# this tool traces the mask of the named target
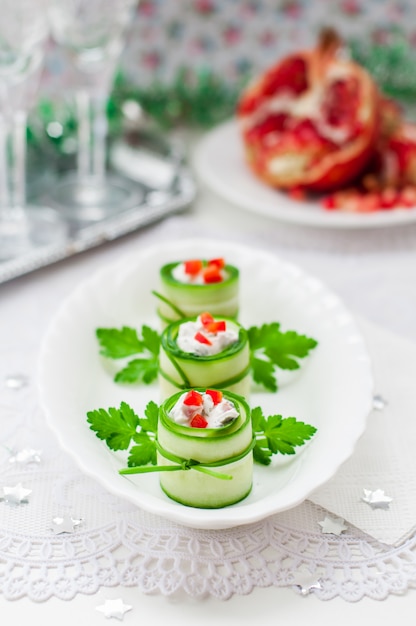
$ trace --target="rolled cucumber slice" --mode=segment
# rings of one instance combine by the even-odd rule
[[[243,398],[230,392],[223,392],[224,397],[234,403],[239,415],[231,424],[218,428],[193,428],[175,423],[169,416],[170,411],[179,398],[185,392],[181,391],[167,399],[160,408],[157,438],[158,442],[158,465],[177,465],[177,458],[188,459],[199,462],[200,466],[185,470],[160,472],[160,486],[167,496],[184,505],[199,508],[219,508],[233,504],[245,498],[250,492],[252,487],[253,465],[252,443],[253,435],[249,406]]]
[[[227,322],[227,327],[236,331],[238,335],[238,341],[219,353],[211,356],[202,356],[184,352],[178,347],[177,340],[180,325],[190,321],[195,321],[195,317],[177,321],[169,325],[163,332],[161,336],[161,346],[159,358],[159,384],[162,401],[179,390],[194,387],[216,388],[233,392],[248,399],[251,385],[250,360],[250,354],[247,331],[233,319],[221,317]]]
[[[173,262],[163,266],[160,271],[160,290],[159,299],[158,314],[164,326],[183,317],[193,317],[204,311],[209,311],[213,315],[219,315],[234,318],[238,316],[239,302],[239,270],[234,266],[227,264],[224,268],[225,278],[222,282],[206,284],[188,284],[180,282],[173,277],[172,270],[182,262]]]

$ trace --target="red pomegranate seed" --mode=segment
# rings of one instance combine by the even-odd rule
[[[266,73],[263,89],[263,93],[267,96],[271,96],[283,92],[287,92],[294,95],[298,95],[305,91],[308,87],[308,83],[306,67],[306,63],[303,58],[294,56],[288,58]]]

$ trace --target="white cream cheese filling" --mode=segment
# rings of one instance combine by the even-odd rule
[[[169,413],[169,416],[175,423],[189,426],[194,416],[198,414],[202,415],[207,422],[207,428],[218,428],[227,424],[237,418],[239,414],[234,405],[231,401],[223,397],[221,401],[215,405],[211,396],[206,393],[202,393],[203,404],[192,406],[184,404],[184,401],[189,392],[184,392]]]
[[[188,274],[185,270],[185,263],[180,263],[174,267],[172,271],[172,277],[177,281],[186,284],[199,284],[201,285],[206,284],[204,280],[202,270],[195,275]],[[226,274],[222,268],[220,271],[222,281],[226,278]]]
[[[181,351],[199,356],[212,356],[218,354],[238,340],[238,332],[230,327],[227,321],[225,331],[218,331],[214,333],[208,332],[202,323],[199,316],[195,321],[191,321],[180,324],[176,342]],[[202,334],[210,343],[202,343],[194,338],[198,333]]]

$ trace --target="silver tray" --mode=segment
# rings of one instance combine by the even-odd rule
[[[137,203],[98,221],[86,222],[71,218],[67,224],[67,235],[64,242],[36,248],[21,256],[0,263],[0,284],[72,256],[142,228],[188,208],[196,194],[195,182],[181,155],[176,148],[172,149],[157,150],[154,146],[138,146],[124,137],[110,146],[109,169],[126,178],[137,191]],[[36,188],[36,196],[42,196],[42,189]],[[49,178],[46,184],[54,184]],[[136,159],[137,168],[132,167]],[[68,167],[74,164],[68,162]]]

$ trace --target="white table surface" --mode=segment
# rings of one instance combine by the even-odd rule
[[[321,279],[344,300],[349,309],[375,323],[406,338],[416,341],[416,226],[353,232],[321,231],[285,225],[231,206],[216,196],[201,184],[197,200],[189,211],[159,224],[50,267],[0,286],[0,341],[14,341],[14,347],[37,346],[53,315],[63,298],[96,269],[143,245],[157,245],[173,235],[177,237],[208,236],[243,242],[270,250]],[[120,598],[134,608],[124,616],[124,624],[162,623],[165,619],[171,625],[215,624],[222,626],[262,623],[318,624],[322,626],[351,624],[352,620],[359,624],[394,621],[409,624],[409,617],[416,608],[416,591],[410,590],[402,596],[389,596],[384,602],[365,599],[355,603],[349,603],[338,598],[324,602],[313,596],[302,597],[291,589],[273,588],[257,589],[248,596],[235,596],[225,602],[210,598],[198,600],[183,596],[167,597],[143,594],[134,588],[104,588],[94,595],[79,595],[71,601],[61,601],[54,598],[42,603],[35,603],[25,598],[14,601],[0,600],[1,624],[28,623],[65,626],[76,623],[103,624],[104,616],[94,609],[108,599]]]

